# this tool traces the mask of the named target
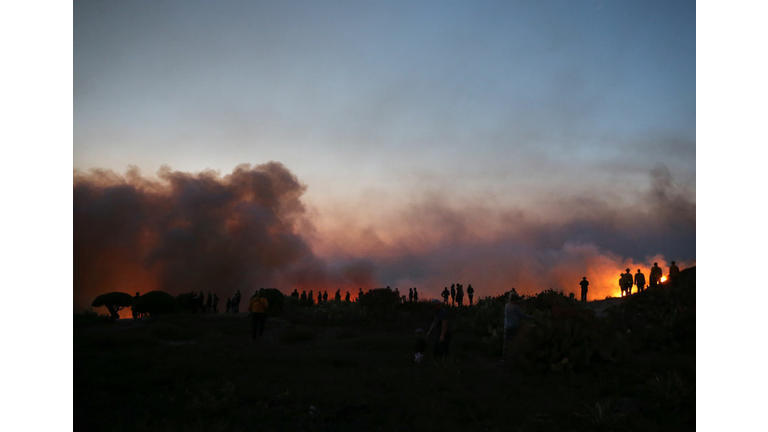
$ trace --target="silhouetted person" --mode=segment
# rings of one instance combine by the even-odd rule
[[[396,295],[399,301],[400,298],[400,293],[398,288],[396,286],[394,293],[395,291],[395,295]]]
[[[314,299],[313,290],[310,290],[309,294],[308,295],[308,300],[310,304],[314,304]]]
[[[238,289],[233,299],[233,313],[239,313],[239,306],[241,298],[241,294],[239,289]]]
[[[134,321],[138,320],[139,316],[138,311],[137,313],[136,308],[137,302],[140,297],[139,291],[138,293],[137,291],[135,295],[133,298],[133,304],[131,308],[132,310],[132,317]]]
[[[436,329],[436,337],[434,345],[434,355],[435,359],[446,359],[449,353],[449,348],[451,336],[448,319],[448,313],[442,306],[439,300],[433,299],[431,303],[435,312],[433,322],[426,336],[428,338],[432,331]]]
[[[622,298],[625,294],[626,289],[625,286],[625,280],[622,272],[620,275],[618,282],[621,292],[621,294]]]
[[[413,288],[409,288],[408,301],[411,302],[413,301]]]
[[[469,300],[469,304],[470,306],[473,305],[473,300],[474,290],[471,285],[472,284],[469,284],[467,289],[467,293]]]
[[[450,292],[449,292],[447,287],[445,287],[442,293],[443,301],[444,304],[447,305],[449,296],[450,296]]]
[[[627,296],[631,295],[631,292],[633,284],[633,277],[629,268],[627,268],[626,271],[622,276],[624,279],[624,284],[626,291]]]
[[[524,313],[518,304],[518,298],[516,294],[510,293],[508,298],[508,302],[505,306],[504,313],[505,317],[504,324],[504,337],[502,353],[502,361],[505,361],[505,353],[507,344],[512,341],[519,331],[521,318],[533,318],[533,317]]]
[[[641,271],[641,269],[637,269],[637,272],[634,277],[634,281],[635,285],[637,288],[638,292],[642,292],[644,289],[646,282],[645,276]]]
[[[214,313],[218,313],[218,308],[219,298],[217,294],[214,294],[213,297],[213,311]]]
[[[306,290],[303,290],[302,295],[301,293],[300,301],[304,302],[307,301],[307,295]]]
[[[459,306],[463,306],[463,302],[464,294],[463,285],[461,284],[457,284],[456,295],[456,300]]]
[[[263,295],[264,290],[262,288],[250,301],[248,308],[250,314],[252,327],[252,339],[255,340],[262,336],[266,324],[267,312],[269,305],[268,300]]]
[[[656,287],[660,282],[660,280],[662,276],[662,270],[660,267],[659,268],[657,263],[654,263],[654,265],[651,270],[650,273],[650,287]]]
[[[671,287],[676,288],[678,285],[679,275],[680,271],[678,267],[675,263],[675,261],[672,261],[669,270],[669,275],[670,283]]]
[[[337,289],[337,293],[336,291],[334,298],[336,302],[340,302],[341,300],[341,298],[340,289]]]
[[[232,311],[232,302],[230,298],[228,296],[226,303],[226,313],[231,313]]]
[[[328,298],[328,294],[325,290],[322,297],[324,302],[327,302]]]
[[[345,300],[346,302],[350,302],[350,296],[351,298],[349,291],[346,291]]]
[[[455,284],[453,284],[452,283],[450,292],[451,300],[451,306],[454,306],[456,294]]]
[[[402,295],[401,299],[401,303],[405,304],[406,302],[406,296],[404,295]]]
[[[300,296],[297,290],[298,289],[293,289],[295,290],[291,293],[291,297],[298,299],[299,299]]]
[[[206,307],[206,312],[211,313],[213,309],[213,299],[211,293],[209,292],[207,296]]]
[[[413,289],[413,298],[414,302],[418,302],[418,294],[417,289],[415,286]]]
[[[583,279],[580,283],[581,289],[581,301],[586,303],[587,299],[587,295],[589,282],[588,282],[586,277],[583,277]]]

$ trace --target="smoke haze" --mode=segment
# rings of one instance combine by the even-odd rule
[[[261,287],[279,287],[285,294],[294,289],[351,290],[389,285],[404,291],[416,285],[424,298],[437,297],[444,286],[454,283],[472,284],[478,297],[499,294],[515,286],[518,292],[532,294],[548,287],[576,293],[582,275],[590,281],[589,300],[618,295],[617,276],[627,268],[647,273],[655,261],[667,272],[669,255],[683,268],[695,265],[695,204],[692,192],[675,183],[668,169],[661,164],[650,171],[648,189],[625,196],[559,196],[555,193],[526,208],[502,207],[480,197],[459,206],[443,193],[425,192],[408,207],[386,211],[374,222],[357,213],[353,204],[327,211],[308,211],[301,197],[307,189],[283,164],[272,162],[258,166],[241,165],[225,176],[213,171],[186,173],[164,167],[151,179],[134,168],[122,175],[104,169],[74,174],[74,310],[86,309],[97,295],[109,291],[144,292],[159,289],[175,295],[189,291],[218,293],[222,301],[239,289],[244,296]]]

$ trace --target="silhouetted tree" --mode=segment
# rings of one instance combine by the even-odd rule
[[[118,313],[122,308],[132,306],[134,301],[133,297],[129,294],[121,292],[111,292],[97,296],[92,303],[92,307],[99,307],[103,306],[107,308],[110,314],[110,321],[113,321],[120,318]]]

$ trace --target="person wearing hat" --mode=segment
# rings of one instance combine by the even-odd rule
[[[449,325],[447,312],[438,299],[432,299],[431,304],[435,313],[433,322],[428,331],[426,337],[428,338],[433,330],[437,329],[437,335],[434,345],[434,355],[435,359],[442,358],[443,360],[447,358],[449,351],[451,336]]]
[[[637,269],[637,272],[634,277],[634,282],[637,288],[638,292],[642,292],[644,289],[646,283],[645,276],[641,271],[641,269]]]
[[[580,283],[581,289],[581,301],[586,303],[587,299],[587,295],[589,282],[588,282],[586,277],[583,277],[583,279]]]
[[[631,295],[631,292],[633,284],[633,277],[629,268],[627,268],[625,273],[622,276],[622,277],[624,281],[624,286],[626,291],[626,295]]]

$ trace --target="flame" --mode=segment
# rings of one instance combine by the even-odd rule
[[[662,276],[660,280],[661,282],[665,282],[667,279],[667,277],[666,276]]]

